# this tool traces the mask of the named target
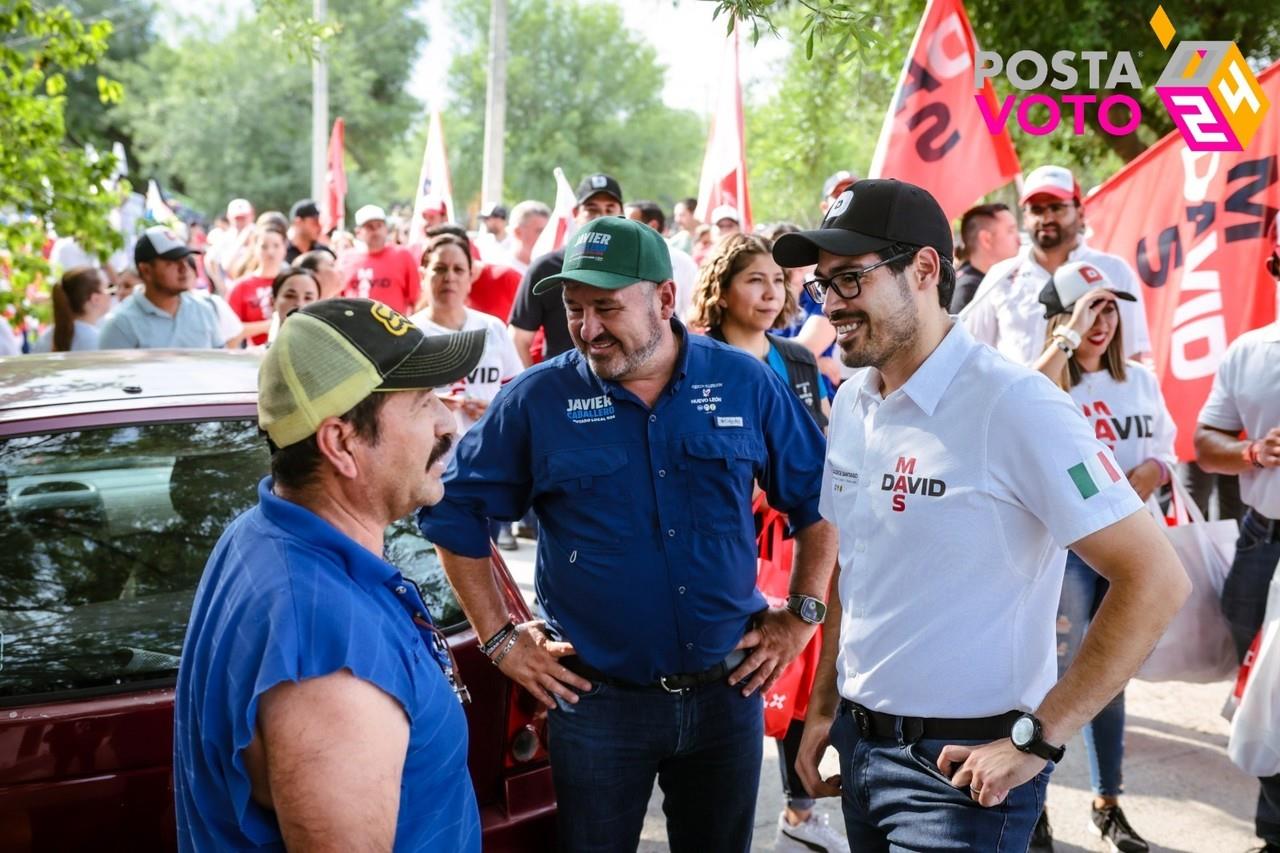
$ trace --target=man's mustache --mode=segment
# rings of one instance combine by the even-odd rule
[[[449,452],[454,442],[454,438],[453,434],[446,434],[437,440],[428,461],[428,468],[435,464],[436,462]]]

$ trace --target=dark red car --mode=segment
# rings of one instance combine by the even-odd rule
[[[123,351],[0,358],[0,851],[164,851],[176,849],[172,778],[173,688],[193,595],[208,554],[229,521],[256,502],[256,484],[269,468],[266,444],[257,431],[255,403],[258,360],[254,355],[195,351]],[[469,769],[479,800],[486,851],[553,850],[555,805],[539,706],[484,659],[431,546],[406,519],[387,529],[388,554],[405,575],[417,581],[448,638],[473,701],[466,707],[470,733]],[[529,619],[528,606],[496,550],[492,568],[512,614]]]

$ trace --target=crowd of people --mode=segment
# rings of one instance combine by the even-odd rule
[[[531,252],[552,211],[538,201],[483,207],[473,234],[430,205],[421,222],[370,204],[354,212],[354,233],[323,233],[314,201],[261,215],[236,198],[207,236],[151,226],[135,242],[130,271],[74,265],[52,287],[53,324],[27,346],[33,352],[172,347],[265,349],[263,375],[297,365],[328,336],[352,341],[382,379],[341,402],[264,401],[275,488],[265,485],[254,521],[227,532],[239,545],[210,558],[213,575],[244,573],[263,536],[302,540],[311,521],[286,530],[296,503],[380,555],[368,533],[415,508],[490,659],[547,706],[561,843],[568,850],[634,850],[655,778],[662,788],[672,849],[745,850],[750,846],[763,741],[761,694],[811,642],[820,646],[808,710],[778,740],[786,807],[778,819],[778,840],[812,850],[1053,849],[1045,803],[1049,774],[1074,732],[1083,729],[1094,796],[1090,819],[1098,834],[1121,852],[1149,849],[1121,808],[1125,686],[1185,597],[1188,582],[1156,522],[1173,479],[1212,474],[1239,485],[1240,543],[1222,601],[1242,658],[1261,625],[1280,540],[1280,323],[1244,335],[1228,350],[1194,437],[1200,471],[1176,462],[1174,424],[1147,359],[1151,349],[1141,287],[1127,261],[1088,245],[1080,187],[1068,168],[1044,165],[1026,176],[1017,210],[985,203],[963,214],[957,239],[933,197],[911,184],[836,173],[822,187],[818,230],[776,222],[745,233],[738,210],[720,205],[699,223],[695,199],[677,201],[671,217],[654,201],[628,200],[613,176],[591,173],[577,186],[573,231],[562,248],[536,258]],[[289,724],[312,707],[387,719],[389,728],[360,777],[383,803],[381,830],[395,834],[445,832],[461,850],[478,846],[473,799],[451,793],[447,808],[398,815],[380,767],[429,792],[445,777],[466,788],[465,758],[417,755],[446,745],[419,727],[442,699],[367,649],[330,648],[328,657],[237,679],[242,709],[258,707],[258,733],[212,712],[198,675],[222,665],[212,638],[235,625],[210,602],[205,578],[180,679],[178,728],[218,724],[246,756],[231,787],[206,746],[178,738],[179,827],[200,849],[309,836],[304,810],[330,801],[262,756],[263,747],[308,761]],[[514,549],[517,531],[537,538],[538,623],[513,624],[488,571],[489,541]],[[761,505],[786,514],[795,545],[787,606],[767,609],[755,584]],[[1268,851],[1280,850],[1280,776],[1262,780],[1256,828]],[[356,600],[373,622],[423,605]],[[842,797],[844,833],[813,809],[818,796]],[[817,765],[828,744],[840,752],[841,776],[824,780]],[[341,636],[366,630],[345,615],[319,623]],[[406,634],[388,629],[378,643],[403,655]],[[384,429],[419,447],[397,449],[377,440]],[[352,593],[308,587],[308,601]],[[299,617],[271,611],[262,630]],[[334,559],[311,585],[334,584]],[[301,560],[286,542],[278,554],[291,567]],[[237,620],[254,608],[247,596],[231,609]],[[386,565],[358,570],[384,584]],[[1268,267],[1280,282],[1280,241]],[[354,524],[334,507],[362,507]]]

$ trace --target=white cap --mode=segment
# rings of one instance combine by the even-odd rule
[[[1045,319],[1056,315],[1070,313],[1078,299],[1094,288],[1104,288],[1110,291],[1115,298],[1127,301],[1137,301],[1135,296],[1123,290],[1118,290],[1102,271],[1092,264],[1078,261],[1064,264],[1055,271],[1051,279],[1042,290],[1039,296],[1039,302],[1046,308]]]
[[[1047,194],[1064,200],[1075,199],[1079,200],[1081,196],[1079,187],[1071,171],[1064,167],[1049,165],[1034,169],[1024,180],[1020,203],[1025,204],[1029,198],[1037,194]]]
[[[713,209],[709,218],[710,223],[714,224],[725,219],[729,219],[737,223],[741,224],[741,218],[737,209],[730,205],[720,205]]]
[[[387,218],[385,211],[380,206],[369,204],[358,209],[355,215],[355,224],[357,228],[362,226],[371,221],[380,220],[385,222]]]
[[[241,198],[236,198],[229,202],[226,213],[229,218],[235,218],[243,216],[252,216],[254,211],[252,205],[247,199]]]

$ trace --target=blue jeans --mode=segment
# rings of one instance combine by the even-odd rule
[[[1073,552],[1068,552],[1057,622],[1057,654],[1059,679],[1077,655],[1088,626],[1100,605],[1110,584]],[[1098,796],[1115,797],[1122,793],[1122,765],[1124,749],[1125,703],[1123,689],[1084,727],[1083,732],[1093,793]]]
[[[670,850],[680,853],[731,853],[750,850],[762,757],[763,709],[760,693],[744,699],[740,690],[721,681],[674,695],[659,689],[634,689],[597,683],[573,706],[559,699],[548,717],[550,755],[558,805],[558,825],[561,849],[575,853],[636,851],[655,777],[662,790]]]
[[[977,745],[983,741],[922,739],[912,743],[902,739],[863,738],[849,713],[840,713],[830,729],[830,739],[840,755],[842,806],[850,849],[862,853],[932,853],[936,851],[983,851],[989,853],[1026,853],[1034,825],[1044,807],[1046,789],[1053,766],[1052,762],[1034,779],[1012,790],[1003,803],[986,809],[976,803],[966,789],[956,789],[935,765],[941,750],[945,745]]]
[[[1264,620],[1270,583],[1280,557],[1280,541],[1268,540],[1270,529],[1266,522],[1250,510],[1242,520],[1234,561],[1224,585],[1222,596],[1222,610],[1228,622],[1239,656],[1242,661]],[[1280,846],[1280,774],[1260,779],[1261,786],[1256,813],[1256,833],[1262,840]]]

